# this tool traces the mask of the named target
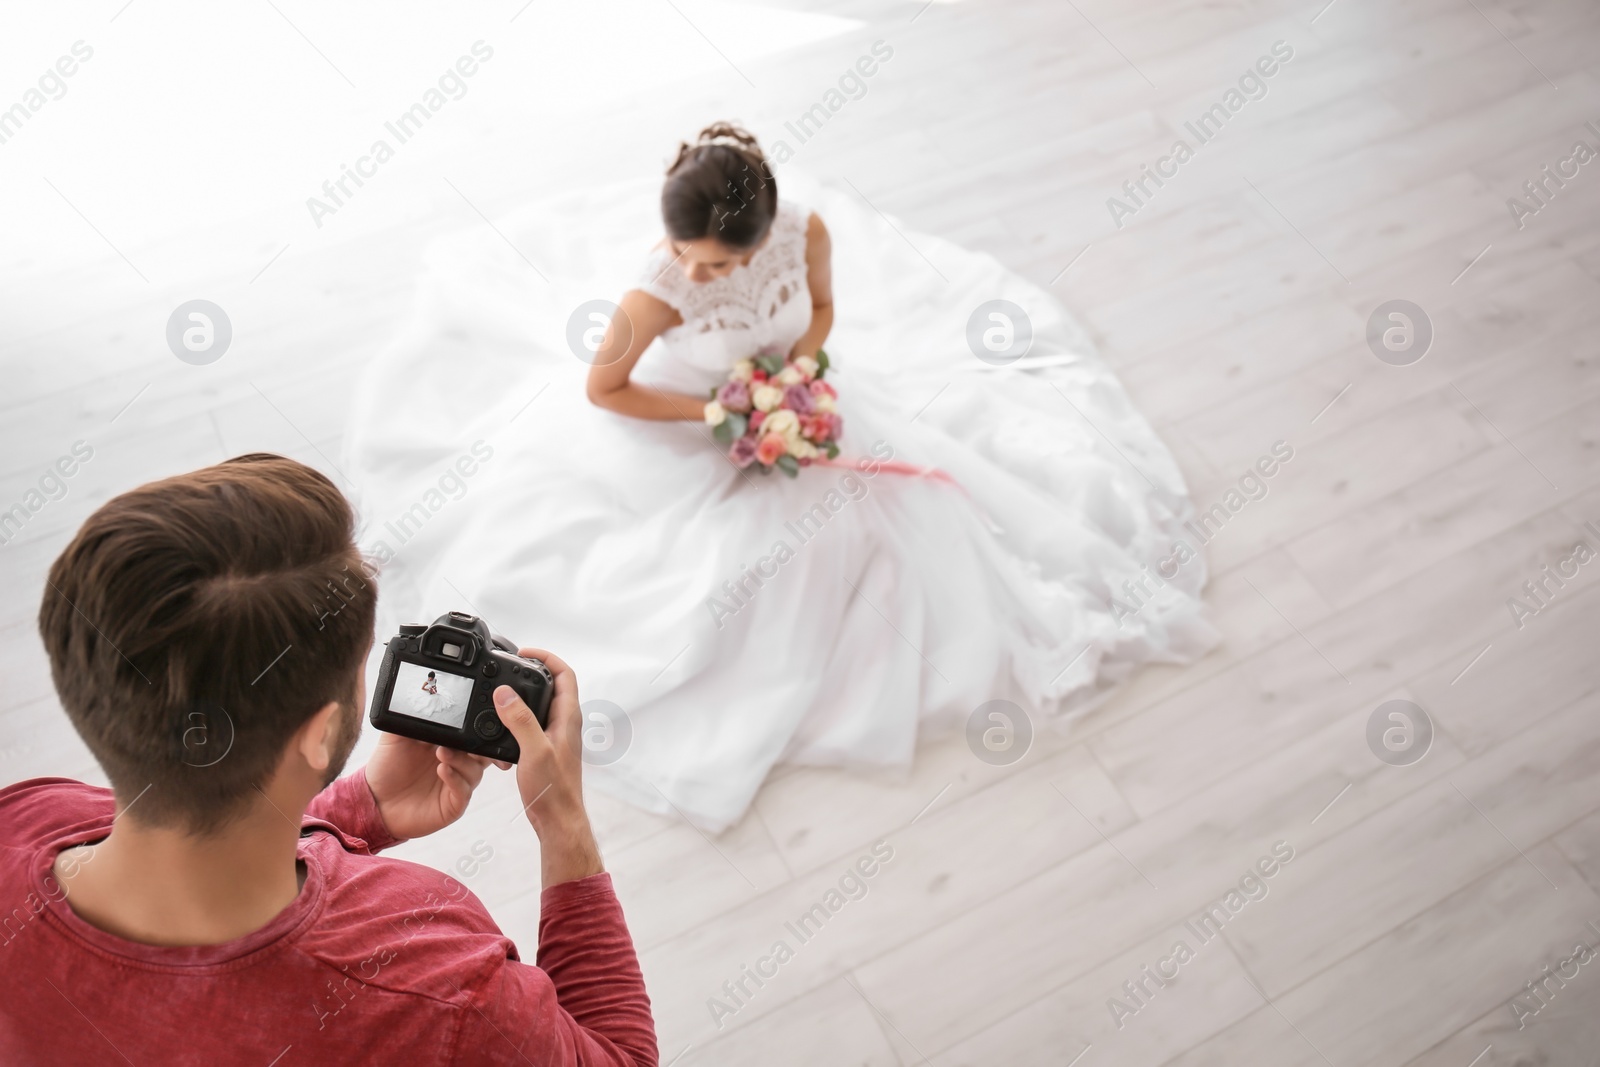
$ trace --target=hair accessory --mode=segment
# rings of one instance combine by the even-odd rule
[[[730,135],[720,134],[707,138],[702,138],[697,141],[694,147],[711,146],[719,145],[729,147],[742,152],[748,152],[753,147],[746,141]]]

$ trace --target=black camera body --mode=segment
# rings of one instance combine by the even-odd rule
[[[541,660],[517,656],[515,645],[493,633],[481,618],[452,610],[429,625],[401,625],[399,633],[388,642],[374,691],[368,719],[379,730],[511,763],[518,762],[521,749],[497,715],[491,695],[499,685],[509,685],[532,710],[542,728],[547,726],[554,678]]]

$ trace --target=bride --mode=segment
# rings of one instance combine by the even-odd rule
[[[411,326],[365,373],[346,446],[365,521],[363,544],[384,569],[383,627],[467,609],[519,643],[557,649],[584,681],[588,777],[599,788],[715,833],[739,819],[776,762],[906,768],[920,736],[965,727],[991,699],[1020,695],[1033,714],[1061,717],[1089,706],[1143,661],[1188,662],[1217,640],[1200,603],[1205,567],[1179,529],[1191,512],[1181,474],[1165,448],[1064,310],[1048,295],[987,258],[894,225],[861,200],[784,172],[782,186],[750,133],[719,123],[679,149],[659,192],[658,243],[631,272],[614,253],[648,243],[650,194],[634,183],[539,205],[434,249]],[[758,349],[814,358],[826,341],[843,429],[835,465],[808,464],[792,477],[735,462],[707,426],[707,397]],[[446,415],[420,426],[397,416],[425,395]]]
[[[451,694],[440,692],[434,671],[428,671],[420,686],[409,693],[406,707],[398,709],[407,714],[451,725],[457,725],[459,717]]]

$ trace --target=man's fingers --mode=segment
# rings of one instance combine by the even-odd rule
[[[474,783],[470,782],[454,767],[448,764],[442,763],[437,765],[436,772],[445,788],[445,792],[441,797],[442,805],[449,820],[453,821],[465,811],[474,790]]]
[[[532,711],[510,686],[502,685],[496,688],[493,695],[497,713],[502,722],[524,750],[544,734]]]
[[[578,684],[575,673],[560,657],[546,650],[531,647],[519,649],[519,656],[541,659],[551,671],[554,683],[547,731],[559,732],[577,727],[580,716],[578,706]]]
[[[462,768],[472,765],[482,768],[486,766],[492,761],[487,757],[447,746],[437,746],[439,758],[455,761]]]
[[[518,650],[518,655],[527,658],[534,658],[544,662],[553,675],[572,674],[572,670],[568,664],[558,656],[546,650],[529,647],[525,647]]]
[[[441,746],[439,750],[440,762],[448,766],[472,787],[476,787],[487,767],[489,762],[486,758],[462,751]]]

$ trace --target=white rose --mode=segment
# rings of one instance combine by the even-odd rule
[[[779,373],[774,380],[779,384],[785,386],[800,384],[804,379],[800,371],[792,366],[786,366]]]
[[[752,404],[758,410],[769,412],[780,407],[783,396],[782,390],[774,386],[763,384],[755,388],[752,393]]]
[[[820,364],[813,358],[809,356],[799,356],[794,361],[794,366],[799,369],[804,378],[814,378],[820,368]]]
[[[786,409],[780,409],[772,412],[762,424],[761,430],[763,434],[777,434],[789,439],[797,437],[800,429],[799,419],[794,411]]]
[[[820,454],[818,449],[810,442],[799,436],[791,437],[785,436],[786,451],[797,459],[814,459]]]
[[[733,367],[730,373],[730,379],[745,382],[751,381],[754,369],[754,363],[748,359],[744,359],[737,362]]]
[[[834,412],[836,409],[836,403],[833,397],[825,393],[814,395],[813,400],[815,409],[820,412]]]
[[[713,427],[719,425],[725,421],[727,417],[726,411],[718,401],[713,400],[706,403],[704,407],[704,417],[706,424]]]

